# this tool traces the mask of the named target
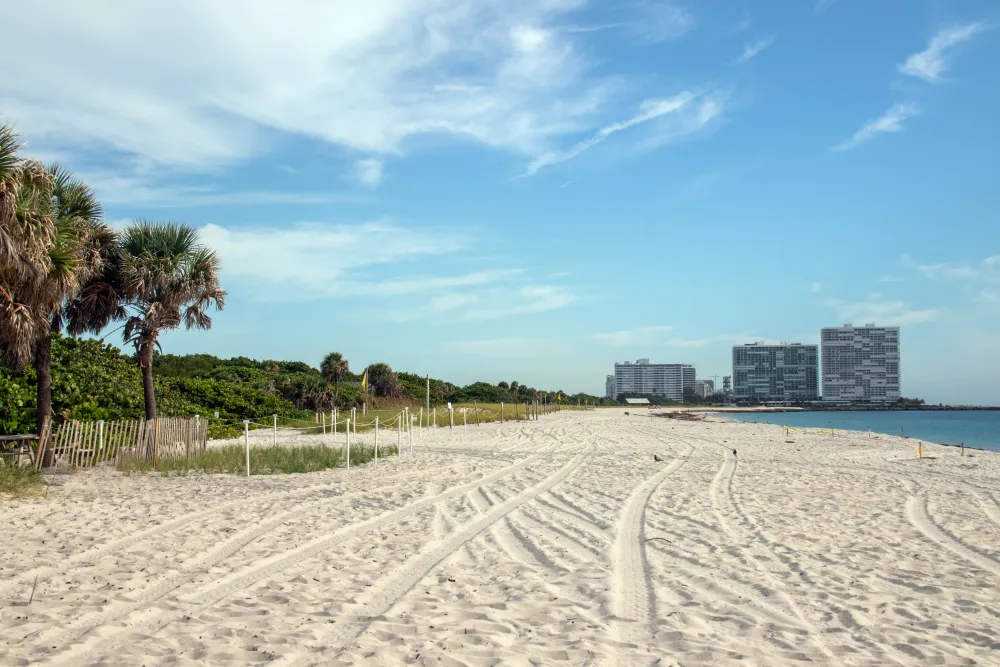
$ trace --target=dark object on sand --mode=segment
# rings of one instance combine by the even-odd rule
[[[627,411],[624,412],[625,416],[629,416],[629,412]]]
[[[736,449],[732,449],[734,457],[738,456],[737,455],[737,451]]]
[[[657,462],[661,462],[664,460],[657,455],[658,454],[654,454],[654,461]]]

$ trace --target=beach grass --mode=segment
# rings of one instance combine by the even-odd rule
[[[250,452],[250,475],[308,473],[339,467],[345,464],[344,448],[319,445],[278,445],[265,447],[253,447]],[[118,468],[126,473],[156,473],[166,475],[185,475],[191,473],[246,475],[246,451],[243,445],[234,444],[207,450],[188,457],[163,457],[157,461],[155,467],[151,462],[124,456]],[[360,465],[374,460],[374,446],[357,444],[351,447],[351,465]],[[384,458],[395,455],[397,450],[395,445],[379,446],[379,457]]]
[[[44,491],[43,476],[40,472],[31,467],[13,465],[0,459],[0,495],[15,498],[27,497],[41,495]]]

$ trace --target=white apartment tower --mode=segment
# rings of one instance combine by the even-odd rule
[[[818,346],[789,343],[774,345],[757,343],[733,347],[734,399],[740,401],[781,402],[813,401],[818,398],[819,355]]]
[[[822,397],[824,402],[851,404],[894,403],[900,399],[900,355],[898,327],[876,327],[873,323],[858,328],[848,324],[838,328],[823,328],[821,334],[822,372]]]
[[[684,364],[651,364],[648,359],[640,359],[635,362],[615,363],[615,397],[627,393],[646,394],[659,396],[683,403],[686,390],[694,392],[695,378],[695,367]]]
[[[615,398],[615,375],[606,375],[606,398],[614,400]]]

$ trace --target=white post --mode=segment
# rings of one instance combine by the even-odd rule
[[[245,445],[246,476],[249,477],[250,475],[250,452],[248,430],[249,420],[243,420],[244,427]]]
[[[276,446],[276,441],[277,421],[277,414],[273,414],[273,445]]]
[[[423,408],[421,408],[419,413],[418,430],[418,436],[420,436],[422,432],[423,422],[424,416],[423,412]]]
[[[350,470],[350,443],[351,427],[350,429],[351,421],[349,417],[346,423],[346,453],[347,469]]]
[[[103,452],[104,446],[104,421],[99,419],[98,423],[99,437],[99,451]]]
[[[336,436],[336,425],[338,417],[338,412],[336,408],[334,408],[333,413],[333,420],[332,434]]]
[[[380,417],[376,416],[374,426],[375,427],[374,434],[374,461],[377,465],[378,457],[378,447],[379,425],[379,418]]]
[[[357,423],[358,421],[356,413],[356,408],[355,410],[355,414],[353,424],[354,435],[355,434],[356,436],[357,432]]]
[[[463,408],[463,432],[467,434],[467,408]]]
[[[326,433],[326,423],[325,412],[324,410],[321,414],[322,424],[322,432],[324,436]]]
[[[450,431],[451,435],[453,435],[454,425],[453,412],[453,408],[449,408],[449,417]]]
[[[399,456],[401,457],[401,445],[402,423],[402,414],[400,414],[397,420],[397,451]]]
[[[413,448],[412,425],[412,416],[408,416],[408,430],[409,444],[410,454],[412,458],[413,452]]]
[[[365,402],[363,402],[363,416],[366,415],[367,411],[367,403]]]
[[[433,427],[436,428],[437,428],[436,419],[436,406],[433,410]]]
[[[503,424],[503,416],[504,406],[504,402],[501,401],[500,420],[501,424]]]

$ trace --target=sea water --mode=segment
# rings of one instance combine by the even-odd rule
[[[927,410],[923,411],[803,411],[756,413],[714,413],[718,417],[740,421],[776,424],[791,427],[867,431],[892,435],[902,435],[935,443],[954,445],[964,444],[971,447],[1000,451],[1000,410]]]

